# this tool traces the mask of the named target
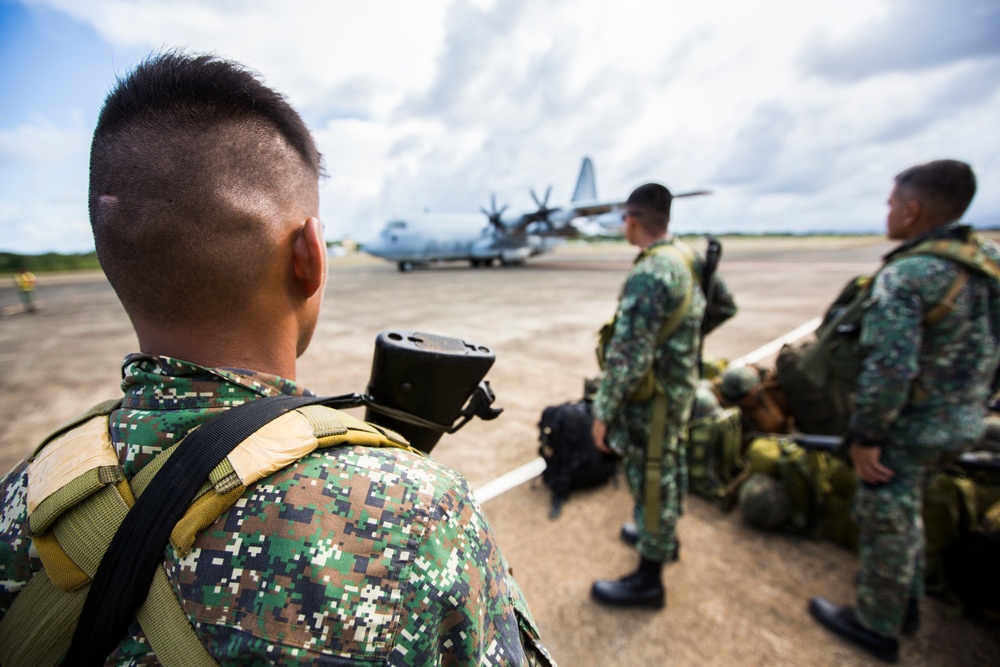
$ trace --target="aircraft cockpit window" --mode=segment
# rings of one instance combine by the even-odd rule
[[[394,243],[398,241],[399,239],[398,233],[406,231],[407,226],[407,222],[400,220],[389,222],[383,230],[382,237],[387,239]]]

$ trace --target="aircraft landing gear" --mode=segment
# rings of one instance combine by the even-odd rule
[[[398,264],[398,270],[403,273],[408,273],[414,271],[414,264],[409,261],[399,261]]]

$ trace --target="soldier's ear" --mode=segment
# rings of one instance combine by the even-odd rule
[[[322,288],[326,274],[326,248],[322,225],[317,217],[310,217],[304,221],[303,225],[297,230],[293,245],[293,274],[296,281],[301,287],[306,298],[311,297]]]

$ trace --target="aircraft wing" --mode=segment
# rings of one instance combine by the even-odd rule
[[[518,233],[523,231],[530,225],[536,223],[534,232],[542,235],[549,234],[563,236],[570,221],[582,217],[591,217],[611,212],[619,209],[625,205],[623,200],[610,200],[604,201],[590,200],[574,202],[567,207],[549,208],[543,207],[536,211],[528,212],[509,222],[505,221],[504,225],[509,232]]]
[[[624,208],[626,202],[623,200],[607,200],[603,201],[592,200],[588,201],[574,201],[571,206],[563,210],[574,212],[570,218],[575,217],[590,217],[599,215]],[[679,198],[712,194],[710,190],[701,190],[688,192],[672,194],[673,199]]]
[[[541,223],[542,230],[538,230],[543,234],[546,233],[544,228],[554,235],[566,235],[564,230],[560,232],[569,222],[577,218],[591,218],[599,216],[605,216],[610,213],[624,209],[626,201],[621,199],[609,200],[590,199],[573,201],[569,206],[549,209],[542,205],[539,210],[523,214],[513,221],[505,224],[508,230],[517,233],[522,231],[529,225],[533,223]],[[709,190],[695,191],[673,194],[674,199],[679,198],[712,194]]]
[[[590,217],[610,212],[622,208],[625,204],[625,200],[607,200],[603,201],[593,200],[588,201],[583,201],[573,202],[572,205],[563,210],[571,214],[568,219],[579,217]]]

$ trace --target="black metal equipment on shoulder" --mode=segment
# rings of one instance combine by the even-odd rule
[[[136,618],[161,664],[182,666],[218,664],[197,638],[161,568],[165,548],[178,526],[189,547],[203,523],[182,521],[200,493],[216,513],[198,510],[212,522],[232,505],[247,487],[278,468],[267,467],[240,478],[224,459],[259,430],[295,411],[309,425],[313,449],[348,444],[406,449],[418,455],[428,453],[443,433],[453,433],[474,417],[492,420],[503,410],[492,407],[495,397],[484,377],[494,360],[492,350],[463,340],[397,329],[379,334],[368,393],[332,397],[300,396],[263,397],[229,409],[208,419],[126,481],[120,466],[88,468],[76,479],[55,488],[28,520],[54,538],[46,542],[52,573],[46,564],[20,593],[0,623],[0,663],[102,665]],[[109,414],[121,405],[120,401],[106,401],[57,431],[36,450],[35,457],[47,447],[86,445],[91,434],[102,447]],[[70,512],[78,530],[56,534],[53,526]],[[339,413],[339,409],[367,407],[370,423]],[[56,439],[94,420],[97,428],[75,438]],[[86,567],[69,565],[71,552]],[[277,456],[281,467],[296,457]],[[81,457],[87,467],[95,458]]]
[[[702,319],[697,361],[700,369],[702,361],[704,338],[708,331],[710,319],[708,315],[714,302],[716,281],[715,277],[722,254],[722,244],[714,237],[708,234],[705,261],[702,268],[701,284],[705,299],[705,313]]]

